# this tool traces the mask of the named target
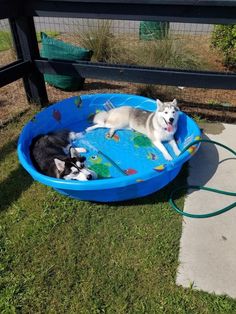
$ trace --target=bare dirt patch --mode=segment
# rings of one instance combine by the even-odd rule
[[[141,95],[149,97],[154,99],[159,98],[165,101],[177,98],[179,102],[181,109],[192,116],[199,116],[211,120],[229,122],[236,122],[236,90],[231,91],[221,90],[216,90],[189,88],[180,89],[176,87],[164,86],[149,86],[138,84],[123,82],[107,81],[103,81],[86,79],[83,90],[74,92],[65,92],[46,84],[50,104],[72,96],[77,95],[103,93],[124,93]],[[28,104],[23,87],[23,82],[20,80],[3,87],[0,91],[0,125],[2,125],[28,109],[30,105]]]
[[[14,61],[16,61],[16,55],[14,50],[12,49],[10,49],[6,51],[0,51],[0,65],[1,67],[6,65]]]

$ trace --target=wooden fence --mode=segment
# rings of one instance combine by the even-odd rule
[[[15,0],[0,0],[0,19],[8,18],[12,33],[18,60],[1,68],[0,73],[0,87],[10,83],[18,79],[23,78],[25,90],[29,101],[35,102],[44,105],[48,103],[48,99],[43,74],[60,74],[76,76],[80,75],[86,78],[94,78],[106,80],[128,81],[138,83],[207,88],[222,89],[236,89],[236,73],[230,73],[203,71],[193,71],[128,65],[81,61],[75,62],[40,58],[33,17],[72,17],[81,18],[149,21],[163,21],[210,24],[236,24],[236,1],[230,0],[215,1],[211,0],[131,0],[127,2],[123,0],[84,0],[79,1],[55,0],[31,0],[22,2]]]

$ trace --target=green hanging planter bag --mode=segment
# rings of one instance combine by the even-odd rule
[[[90,61],[93,53],[93,51],[77,46],[70,44],[54,38],[48,36],[45,33],[41,32],[42,47],[40,53],[42,58],[47,58],[50,60],[63,60],[76,61],[81,60],[86,61]],[[57,88],[67,91],[74,91],[82,89],[85,79],[80,76],[73,77],[73,76],[62,75],[46,74],[44,76],[46,82],[51,85]]]
[[[142,21],[140,22],[139,33],[139,39],[142,40],[156,40],[165,38],[168,36],[169,28],[169,22],[165,22],[147,21]]]

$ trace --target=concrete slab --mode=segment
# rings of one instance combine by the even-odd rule
[[[206,219],[196,219],[184,217],[183,222],[183,230],[180,244],[179,265],[176,281],[178,285],[217,294],[225,294],[236,299],[236,207],[230,211],[222,215]],[[188,184],[203,185],[233,192],[236,192],[236,160],[231,153],[224,150],[213,145],[203,144],[200,149],[190,162],[190,172],[188,180]],[[210,193],[205,191],[196,191],[189,194],[186,199],[184,209],[186,211],[196,213],[204,213],[216,210],[236,201],[236,197],[232,197]],[[223,143],[236,150],[236,125],[222,124],[209,124],[204,127],[206,137],[219,142]]]

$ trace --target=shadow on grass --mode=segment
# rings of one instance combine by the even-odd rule
[[[31,185],[33,181],[33,179],[28,175],[27,174],[23,168],[19,165],[16,169],[12,171],[9,175],[4,181],[0,183],[0,211],[4,211],[6,209],[15,201],[20,197],[22,193],[28,189]]]
[[[5,144],[0,150],[0,161],[4,160],[7,156],[8,155],[10,154],[17,149],[17,138],[15,138]]]

